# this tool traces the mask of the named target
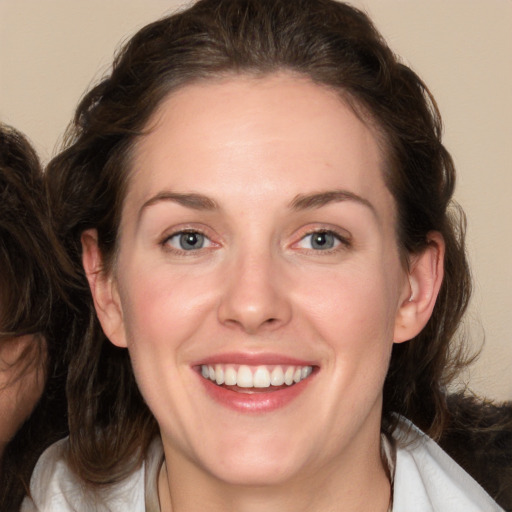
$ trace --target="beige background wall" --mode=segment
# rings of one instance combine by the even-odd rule
[[[512,335],[510,327],[512,310],[512,0],[360,0],[352,3],[369,11],[393,49],[423,77],[437,98],[446,125],[445,140],[460,170],[456,196],[465,208],[469,219],[468,243],[474,271],[476,289],[468,324],[475,348],[486,340],[481,356],[467,377],[473,390],[496,399],[512,399]],[[25,132],[32,140],[44,161],[51,157],[78,100],[86,88],[107,69],[116,46],[141,26],[180,5],[180,0],[0,0],[0,118]]]

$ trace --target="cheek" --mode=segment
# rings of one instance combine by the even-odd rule
[[[303,305],[303,312],[308,312],[311,319],[324,333],[324,338],[331,339],[342,345],[360,337],[369,342],[385,338],[391,340],[397,308],[398,292],[396,272],[382,269],[378,266],[371,272],[366,265],[354,264],[338,272],[327,270],[303,283],[297,294],[296,302]]]
[[[356,264],[338,273],[328,272],[309,283],[302,291],[296,302],[302,305],[301,314],[306,320],[306,325],[313,328],[315,338],[321,340],[328,351],[327,364],[335,376],[332,381],[333,394],[337,394],[339,390],[354,390],[349,395],[354,397],[355,401],[360,400],[367,390],[370,399],[378,393],[386,374],[393,342],[394,325],[397,312],[399,272],[396,266],[385,269],[379,265],[360,265]]]
[[[206,304],[211,302],[209,292],[204,279],[193,275],[186,269],[172,269],[164,267],[136,274],[123,281],[120,290],[121,301],[125,331],[127,336],[128,346],[133,348],[141,343],[148,344],[156,348],[162,348],[177,347],[191,338],[201,322],[205,322],[205,312]]]
[[[136,275],[126,272],[119,291],[121,300],[125,332],[133,371],[143,397],[155,416],[161,428],[178,443],[188,442],[188,418],[195,417],[194,408],[195,401],[188,385],[191,379],[188,355],[192,340],[199,338],[197,331],[209,323],[212,301],[206,290],[210,289],[205,280],[193,275],[188,271],[164,266],[153,268],[145,272],[140,272]],[[201,336],[202,342],[208,342],[207,336]]]

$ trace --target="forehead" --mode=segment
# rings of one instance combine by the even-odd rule
[[[128,191],[128,199],[142,201],[164,189],[189,192],[198,190],[214,197],[222,194],[224,185],[229,182],[229,190],[247,198],[263,198],[276,191],[276,185],[282,184],[280,192],[287,191],[289,195],[342,188],[381,202],[389,202],[390,198],[382,176],[383,158],[376,131],[359,117],[337,92],[304,78],[284,73],[263,77],[238,76],[190,84],[171,94],[160,106],[148,124],[147,134],[138,141],[132,154],[132,171]]]

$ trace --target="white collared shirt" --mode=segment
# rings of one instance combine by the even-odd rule
[[[440,448],[435,442],[406,420],[402,420],[395,436],[393,479],[393,512],[504,512],[477,482]],[[71,471],[66,464],[64,455],[69,440],[63,439],[48,448],[37,462],[31,481],[31,491],[34,501],[25,498],[20,512],[159,512],[157,489],[157,476],[163,460],[163,450],[159,438],[153,442],[143,465],[126,479],[104,490],[91,492]]]
[[[396,452],[396,465],[394,471],[394,483],[393,512],[499,512],[504,510],[496,504],[483,488],[433,441],[407,420],[402,420],[400,427],[395,436],[398,440]],[[405,438],[405,443],[399,439]]]

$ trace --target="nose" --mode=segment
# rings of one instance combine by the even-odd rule
[[[249,334],[256,334],[262,332],[276,330],[290,322],[292,311],[291,304],[287,293],[285,280],[282,270],[270,255],[260,255],[262,254],[237,258],[231,262],[227,278],[223,284],[223,291],[218,310],[218,318],[221,323],[230,328],[238,328]]]

